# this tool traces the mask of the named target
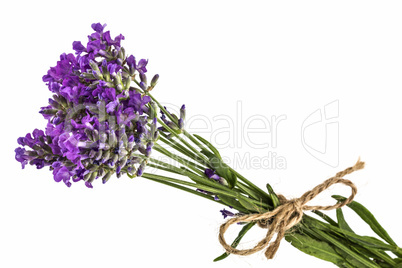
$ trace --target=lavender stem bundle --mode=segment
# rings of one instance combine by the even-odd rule
[[[44,130],[37,129],[16,140],[20,146],[15,150],[16,158],[24,168],[26,164],[35,165],[38,169],[48,166],[56,182],[62,182],[69,187],[74,183],[83,183],[91,189],[96,181],[108,182],[112,177],[126,175],[131,178],[140,177],[185,191],[225,206],[221,213],[228,221],[222,225],[219,239],[226,251],[214,261],[222,260],[231,254],[247,255],[267,249],[266,257],[270,260],[278,249],[282,237],[303,252],[334,264],[339,267],[402,267],[402,251],[369,211],[362,205],[353,200],[356,190],[354,184],[342,177],[363,167],[363,162],[358,161],[356,165],[338,174],[297,199],[291,200],[276,194],[268,183],[264,191],[225,163],[217,149],[209,142],[200,136],[188,133],[185,129],[186,107],[182,106],[177,114],[168,110],[151,93],[157,84],[160,75],[154,75],[149,81],[146,74],[148,61],[127,54],[120,42],[125,38],[121,34],[112,39],[109,31],[104,31],[106,24],[95,23],[91,26],[95,32],[88,36],[86,47],[79,41],[72,42],[75,54],[62,54],[55,67],[51,67],[43,79],[53,95],[49,100],[49,105],[42,107],[39,111],[48,122]],[[304,204],[332,184],[341,182],[353,188],[351,197],[333,196],[335,205],[326,207],[310,207]],[[345,204],[364,220],[379,237],[363,236],[355,233],[348,224],[343,214]],[[243,236],[256,225],[268,229],[267,237],[250,250],[236,250]],[[229,246],[224,237],[224,233],[232,223],[239,223],[243,226],[236,239]],[[336,221],[320,210],[336,209]],[[152,151],[157,151],[170,161],[162,161],[152,156]],[[147,166],[159,170],[158,174],[144,172]],[[308,216],[302,210],[311,210],[317,217]],[[276,241],[270,241],[276,233]]]

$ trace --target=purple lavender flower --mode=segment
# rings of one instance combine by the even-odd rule
[[[108,45],[111,46],[113,45],[116,48],[120,48],[120,42],[125,39],[123,35],[119,34],[121,35],[116,36],[114,40],[110,38],[110,32],[108,31],[104,33],[103,36]]]
[[[218,181],[222,178],[219,175],[215,174],[215,171],[211,169],[206,169],[204,172],[207,177],[211,179],[213,179],[217,181]]]
[[[151,100],[149,96],[144,96],[142,97],[140,93],[135,93],[137,92],[130,91],[130,95],[129,102],[128,101],[129,106],[133,107],[135,111],[139,113],[141,116],[144,112],[148,112],[148,107],[145,106],[151,101],[149,100]]]
[[[229,211],[225,209],[219,211],[222,213],[222,214],[224,218],[224,219],[229,216],[229,217],[233,217],[235,214],[230,211]]]
[[[55,66],[50,68],[46,75],[42,79],[54,95],[49,101],[49,105],[41,108],[40,112],[47,121],[46,132],[37,129],[23,137],[18,138],[17,142],[21,147],[15,149],[15,158],[24,167],[28,163],[40,169],[47,165],[52,171],[56,182],[63,181],[69,188],[73,182],[84,181],[87,187],[92,188],[93,181],[101,177],[104,184],[115,173],[119,176],[124,173],[137,171],[137,175],[141,176],[148,161],[140,161],[130,154],[137,150],[146,157],[150,155],[156,136],[156,120],[153,112],[148,107],[151,100],[149,96],[143,96],[133,88],[129,86],[133,75],[138,71],[143,78],[148,61],[143,59],[136,63],[134,56],[125,57],[124,49],[120,46],[125,37],[121,34],[112,39],[109,31],[103,32],[107,24],[95,23],[91,25],[95,32],[89,35],[87,45],[83,44],[79,41],[74,41],[72,47],[76,55],[63,53]],[[138,165],[138,170],[134,165]]]
[[[130,55],[127,59],[127,63],[130,69],[130,72],[134,72],[136,70],[141,73],[146,73],[147,71],[146,66],[149,60],[141,59],[137,65],[135,57],[132,55]]]
[[[27,154],[26,155],[26,150],[23,148],[20,147],[15,149],[16,156],[15,157],[16,160],[21,163],[22,167],[23,170],[28,162],[29,158]]]
[[[93,23],[91,26],[93,29],[94,30],[98,33],[102,33],[104,29],[107,25],[108,24],[103,24],[103,25],[100,23]]]
[[[86,48],[84,47],[80,41],[74,41],[73,44],[73,50],[77,51],[76,52],[76,54],[81,54],[82,52],[86,52]]]

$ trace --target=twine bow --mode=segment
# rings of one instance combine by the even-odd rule
[[[356,186],[349,180],[343,179],[343,176],[364,168],[364,163],[359,159],[355,165],[337,173],[335,176],[328,179],[311,190],[305,193],[299,198],[288,200],[283,195],[278,195],[281,205],[272,211],[259,214],[252,214],[235,217],[230,219],[220,226],[219,241],[228,253],[239,255],[250,255],[268,247],[265,252],[266,259],[272,259],[280,246],[280,243],[285,234],[285,232],[300,222],[302,219],[304,211],[317,210],[330,210],[342,207],[352,202],[357,192]],[[263,228],[269,228],[265,238],[260,241],[254,248],[241,250],[234,248],[226,243],[224,235],[230,225],[240,222],[252,222],[257,221],[258,225]],[[351,195],[344,201],[331,206],[306,206],[307,203],[332,185],[337,183],[341,183],[350,187],[352,191]],[[277,234],[275,241],[270,242],[275,234]]]

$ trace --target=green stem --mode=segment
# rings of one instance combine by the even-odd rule
[[[186,156],[200,164],[206,166],[208,165],[208,162],[205,161],[199,157],[191,151],[186,148],[179,143],[175,141],[170,140],[166,138],[166,133],[165,135],[162,131],[161,134],[162,136],[158,139],[160,140],[167,145]]]
[[[155,144],[154,146],[155,150],[167,156],[185,166],[192,170],[201,176],[205,174],[203,172],[199,170],[198,166],[196,165],[192,162],[179,156],[172,153],[167,150],[159,145],[160,144]]]
[[[160,119],[158,117],[158,123],[162,125],[164,129],[165,128],[168,131],[185,145],[199,157],[205,161],[205,162],[209,162],[209,160],[202,154],[190,144],[185,140],[178,134],[168,126]]]
[[[266,199],[271,200],[271,198],[269,194],[248,180],[243,176],[232,168],[230,168],[232,172],[234,172],[238,178],[248,185],[250,187],[260,194],[260,195]]]
[[[232,168],[231,167],[231,171],[235,173],[240,180],[241,180],[252,189],[264,197],[270,200],[270,198],[269,194],[264,191],[250,181],[248,180],[243,176],[237,172]],[[189,133],[187,131],[183,130],[183,134],[187,137],[201,149],[209,151],[208,150],[202,143],[201,143]]]
[[[143,176],[146,174],[146,178],[151,179],[149,178],[163,182],[167,182],[174,183],[175,185],[179,184],[192,187],[216,194],[221,194],[229,196],[235,198],[237,197],[237,194],[236,194],[231,191],[227,191],[204,185],[203,184],[193,183],[181,180],[175,179],[170,177],[153,174],[148,173],[144,173]],[[249,213],[243,207],[233,206],[233,208],[243,213]],[[200,195],[198,191],[187,188],[185,189],[190,190],[192,190],[192,193],[197,192],[197,195]],[[218,203],[226,205],[226,204],[221,201],[217,201]],[[252,202],[252,200],[249,201]],[[207,194],[202,194],[205,195]]]
[[[176,184],[162,179],[158,179],[152,176],[149,176],[153,174],[145,173],[143,173],[142,177],[150,180],[164,184],[181,190],[197,195],[212,201],[225,205],[222,201],[216,200],[211,196],[189,188],[179,185]]]

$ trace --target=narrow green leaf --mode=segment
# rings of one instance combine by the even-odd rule
[[[216,156],[221,159],[222,159],[222,158],[218,150],[208,141],[200,136],[196,134],[193,134],[196,138],[206,145],[215,155]]]
[[[339,248],[335,248],[335,251],[347,261],[353,267],[362,267],[360,268],[367,267],[380,267],[378,266],[368,266],[352,256],[343,250]],[[349,251],[352,251],[350,248]],[[354,253],[357,254],[359,253]]]
[[[325,214],[320,211],[314,210],[315,211],[311,211],[315,214],[319,216],[324,220],[330,224],[336,227],[338,227],[338,225],[332,218]]]
[[[384,268],[402,268],[402,265],[397,265],[399,264],[393,265],[391,265],[387,263],[379,263],[380,266]]]
[[[264,200],[264,197],[261,196],[256,192],[252,189],[251,189],[242,183],[238,181],[237,181],[236,185],[239,189],[241,191],[245,194],[254,199],[260,201],[267,203],[267,205],[271,205],[270,199],[268,204],[268,200]]]
[[[286,241],[290,242],[296,248],[305,253],[323,260],[331,262],[337,265],[343,264],[346,261],[341,257],[335,251],[328,243],[321,241],[315,239],[309,236],[300,234],[295,232],[296,233],[290,233],[285,236]]]
[[[269,193],[272,201],[273,203],[274,208],[278,207],[280,204],[279,198],[278,197],[272,188],[268,182],[266,186]]]
[[[350,227],[346,221],[343,214],[342,209],[343,208],[339,208],[337,209],[336,210],[336,214],[338,222],[338,224],[339,228],[340,228],[347,231],[354,233],[354,232]]]
[[[380,267],[374,263],[369,259],[364,256],[362,256],[357,253],[350,248],[348,247],[346,242],[342,242],[343,239],[340,239],[338,236],[334,237],[329,233],[324,232],[320,230],[317,229],[313,231],[322,237],[322,238],[335,246],[335,250],[344,257],[347,261],[353,265],[357,264],[361,264],[360,265],[356,265],[356,267],[371,267],[373,268]]]
[[[398,246],[396,244],[385,230],[379,223],[373,215],[369,210],[359,203],[355,201],[354,201],[346,205],[349,207],[359,215],[370,227],[374,232],[390,244],[396,246]],[[347,198],[341,196],[335,195],[334,194],[333,198],[339,201],[343,201]]]
[[[247,224],[241,229],[241,230],[238,235],[235,239],[231,245],[234,248],[236,248],[240,242],[241,240],[244,236],[256,223],[255,222],[251,222]],[[216,258],[213,260],[214,262],[219,261],[224,259],[230,255],[230,253],[225,252],[220,256]]]
[[[362,246],[379,249],[395,251],[397,247],[389,245],[380,240],[373,237],[365,236],[361,236],[354,233],[323,222],[317,220],[306,215],[304,217],[304,224],[312,229],[316,229],[321,230],[326,233],[333,232],[343,235],[362,245]]]
[[[389,264],[386,265],[395,265],[395,263],[384,251],[380,250],[376,244],[382,244],[383,242],[374,238],[370,237],[364,237],[359,238],[353,237],[345,233],[344,233],[346,237],[350,239],[353,243],[354,242],[358,244],[351,245],[355,250],[367,256],[378,260],[385,261]],[[339,226],[342,229],[349,232],[354,233],[354,232],[347,223],[342,212],[342,208],[338,208],[336,212]],[[381,267],[386,267],[385,265]]]
[[[374,259],[381,267],[394,267],[397,263],[387,254],[384,251],[368,247],[364,247],[356,244],[352,244],[351,247],[357,251],[369,257]],[[383,263],[385,265],[380,265]]]
[[[214,154],[209,151],[202,149],[201,152],[203,154],[209,158],[210,158],[214,156]]]
[[[237,176],[231,171],[229,166],[222,161],[221,159],[214,155],[211,155],[209,158],[211,167],[213,168],[218,175],[224,178],[225,178],[228,183],[229,188],[233,188],[236,184],[237,180]],[[205,152],[203,153],[207,155]]]
[[[248,211],[253,212],[262,213],[266,211],[266,210],[261,207],[258,206],[248,200],[249,199],[239,194],[237,198],[241,205],[247,209]]]
[[[243,211],[247,211],[247,209],[238,201],[235,198],[227,196],[228,195],[218,194],[218,198],[224,203],[229,206],[233,207],[234,208],[239,207],[244,208]]]

